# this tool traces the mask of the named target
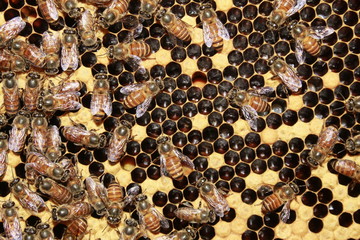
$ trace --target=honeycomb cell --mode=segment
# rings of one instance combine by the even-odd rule
[[[212,103],[208,100],[201,100],[198,104],[198,110],[200,114],[207,115],[212,112],[213,108]]]
[[[165,217],[170,218],[170,219],[175,218],[175,216],[174,211],[178,208],[173,204],[167,204],[163,209],[163,213]]]
[[[245,189],[246,185],[245,181],[241,178],[237,177],[235,177],[231,180],[230,185],[230,187],[233,192],[241,192]]]
[[[207,240],[213,239],[215,236],[215,229],[211,226],[207,224],[206,224],[202,226],[199,231],[199,234],[202,239]]]
[[[302,164],[298,166],[295,170],[295,176],[299,179],[305,180],[311,176],[311,170],[309,166],[308,165],[304,165]]]
[[[257,174],[261,174],[265,172],[267,168],[266,162],[265,161],[260,159],[257,159],[251,163],[251,168],[253,172]]]
[[[212,112],[208,117],[208,123],[212,126],[216,127],[220,125],[223,121],[222,115],[221,114],[216,112]]]
[[[92,175],[99,176],[103,174],[104,172],[104,165],[102,163],[96,162],[92,162],[89,166],[89,173]]]
[[[283,123],[287,125],[292,126],[296,123],[298,119],[297,117],[297,113],[295,111],[291,110],[287,110],[283,113],[282,117]]]
[[[151,179],[156,180],[160,178],[161,176],[160,167],[153,165],[147,168],[147,176]]]
[[[199,171],[203,171],[207,169],[208,167],[208,160],[206,158],[202,157],[197,157],[193,162],[195,166],[195,169]]]
[[[253,215],[249,217],[247,221],[247,226],[248,228],[256,231],[260,229],[263,225],[264,224],[263,221],[262,217],[261,217],[257,215]]]
[[[355,211],[353,215],[354,221],[359,224],[360,222],[360,209],[356,211]]]
[[[280,127],[282,123],[282,121],[281,116],[275,113],[271,113],[271,114],[267,116],[266,121],[266,123],[269,128],[276,129]]]
[[[189,103],[186,103],[183,107],[183,112],[185,116],[190,117],[194,117],[198,112],[196,105],[193,103],[187,102]]]
[[[242,53],[240,51],[234,50],[230,52],[227,57],[228,57],[228,60],[229,64],[236,66],[241,64],[242,63],[244,58],[243,57]]]
[[[314,216],[318,218],[322,218],[326,217],[328,213],[328,209],[326,205],[322,204],[316,204],[318,205],[314,206],[313,211]]]
[[[354,69],[359,66],[359,60],[358,56],[353,54],[350,54],[346,56],[344,60],[345,64],[346,67],[350,69]]]
[[[237,166],[236,164],[235,171],[237,175],[244,178],[250,174],[250,166],[248,164],[244,163],[239,163]]]
[[[315,194],[312,192],[308,191],[304,193],[301,197],[302,203],[307,206],[314,206],[316,204],[317,200],[316,194]],[[330,210],[330,205],[329,208]]]
[[[196,187],[190,186],[189,186],[185,188],[183,192],[184,194],[184,198],[188,201],[195,201],[199,196],[199,191]]]
[[[171,57],[174,61],[179,62],[181,62],[185,60],[186,56],[186,52],[184,48],[180,47],[176,47],[171,50]]]
[[[339,222],[340,226],[347,227],[349,227],[353,222],[352,217],[350,213],[345,212],[343,213],[339,216]]]
[[[252,204],[256,201],[257,195],[256,197],[256,192],[254,190],[250,189],[248,189],[244,190],[241,194],[241,198],[244,203],[247,204],[251,205]],[[261,220],[262,222],[262,219]]]

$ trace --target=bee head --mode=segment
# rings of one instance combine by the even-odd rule
[[[36,230],[35,227],[29,226],[25,228],[24,231],[26,233],[32,235],[36,234]]]
[[[204,177],[201,178],[197,181],[196,186],[198,188],[202,187],[206,182],[208,180]]]
[[[27,64],[23,58],[17,55],[13,56],[15,57],[14,64],[14,69],[12,69],[16,72],[25,71],[29,70],[30,66]]]
[[[215,222],[216,218],[216,214],[213,210],[209,210],[209,216],[208,214],[209,220],[210,224],[211,223]]]
[[[132,127],[132,125],[129,121],[125,120],[121,120],[120,123],[120,125],[127,127],[129,129],[133,128]]]
[[[350,138],[346,140],[345,145],[346,150],[350,152],[351,153],[355,152],[355,145],[356,145],[354,140]]]
[[[54,216],[53,219],[55,220],[57,220],[59,216],[60,217],[65,217],[69,215],[69,211],[66,207],[62,207],[56,210],[54,207],[53,211],[53,215],[55,210],[56,215],[56,219],[54,219]]]
[[[52,235],[51,231],[50,231],[47,229],[42,229],[39,234],[41,240],[42,239],[48,239],[52,237]]]
[[[275,56],[268,61],[268,66],[270,67],[279,59],[281,59],[277,56]]]
[[[322,158],[323,154],[321,152],[317,151],[311,151],[308,157],[307,156],[307,161],[310,166],[314,168],[316,168],[320,165],[319,164],[318,160]]]
[[[159,19],[160,19],[165,15],[166,11],[166,10],[162,8],[163,9],[159,9],[156,14],[156,18]]]
[[[75,2],[71,1],[66,1],[66,3],[71,7],[66,7],[67,9],[71,9],[68,14],[71,18],[79,18],[81,16],[82,12],[83,12],[86,10],[82,7],[76,7],[76,6]]]
[[[158,138],[157,141],[158,146],[159,144],[163,144],[171,140],[170,139],[168,136],[162,136]]]
[[[131,219],[126,219],[125,221],[126,225],[133,227],[137,227],[138,225],[136,221],[134,219],[130,218]]]
[[[351,97],[350,99],[345,102],[345,109],[350,112],[353,112],[355,104],[354,97]]]
[[[13,41],[12,45],[11,46],[12,50],[15,51],[15,52],[20,50],[21,49],[24,42],[22,41]]]
[[[266,22],[266,25],[268,29],[273,30],[277,30],[278,29],[278,25],[274,22],[269,19],[271,18],[268,18]]]
[[[164,82],[161,77],[157,77],[154,79],[157,86],[160,90],[163,90],[165,86],[164,87]]]
[[[188,234],[191,238],[191,239],[195,239],[196,237],[196,231],[191,227],[186,227],[185,229]]]
[[[295,194],[297,194],[301,191],[300,190],[298,186],[296,183],[290,182],[292,183],[289,183],[290,188],[294,191]]]
[[[2,208],[9,208],[7,209],[14,207],[15,206],[15,202],[11,201],[6,201],[6,202],[2,204]]]

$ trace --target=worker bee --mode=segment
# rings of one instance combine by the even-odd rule
[[[79,18],[84,10],[84,8],[80,7],[78,7],[78,1],[76,0],[55,0],[57,5],[61,8],[62,11],[66,13],[72,18]]]
[[[201,11],[200,18],[202,22],[203,26],[203,34],[205,45],[210,48],[212,45],[217,52],[221,52],[223,48],[223,39],[225,40],[229,40],[230,38],[228,31],[223,24],[217,17],[216,13],[213,9],[211,4],[209,3],[204,3],[200,8]]]
[[[95,79],[94,88],[91,100],[90,107],[91,113],[93,116],[95,123],[100,124],[106,116],[110,116],[112,112],[112,101],[110,93],[110,85],[106,74],[102,73],[99,73],[94,76]]]
[[[359,113],[360,111],[360,96],[355,97],[353,96],[351,97],[350,98],[350,99],[346,101],[345,106],[345,107],[347,111],[352,112]]]
[[[8,43],[9,41],[13,39],[25,28],[26,24],[19,15],[18,17],[15,17],[7,21],[7,22],[0,26],[0,48],[4,48]]]
[[[94,5],[98,7],[108,7],[108,5],[114,0],[86,0],[87,3]]]
[[[36,0],[39,10],[40,11],[42,16],[49,24],[56,25],[59,19],[59,14],[55,4],[54,0]]]
[[[107,153],[108,161],[112,163],[116,163],[119,162],[126,152],[126,147],[131,137],[131,127],[132,127],[130,122],[123,120],[122,122],[121,120],[119,126],[116,127],[109,141],[109,145],[107,149]]]
[[[48,209],[44,201],[37,193],[32,191],[28,188],[26,184],[22,183],[19,178],[15,178],[10,184],[11,191],[14,196],[19,202],[22,207],[36,213],[44,212],[43,211]]]
[[[2,218],[4,230],[7,238],[13,240],[22,240],[22,231],[19,218],[18,213],[15,207],[15,203],[14,202],[9,200],[2,204],[1,218]]]
[[[173,35],[179,39],[183,41],[191,41],[191,37],[188,29],[186,24],[174,14],[171,12],[164,9],[159,9],[156,15],[157,19],[159,19],[162,25],[168,32],[169,33]]]
[[[45,63],[46,54],[39,48],[33,44],[30,44],[24,41],[20,40],[17,40],[12,42],[11,48],[12,52],[21,56],[25,59],[30,62],[31,65],[41,68],[44,67]]]
[[[68,28],[63,31],[62,45],[61,54],[61,67],[63,71],[68,71],[75,70],[78,68],[79,64],[79,57],[77,35],[76,30]]]
[[[130,0],[114,0],[110,5],[110,6],[105,9],[100,15],[99,20],[99,24],[104,28],[108,28],[112,25],[120,21],[122,17],[126,14]]]
[[[17,153],[22,151],[23,150],[30,126],[30,115],[25,112],[20,111],[18,115],[14,118],[12,125],[12,128],[10,132],[9,141],[9,149],[14,152]]]
[[[7,114],[11,116],[17,114],[21,106],[20,100],[21,94],[19,90],[17,80],[15,76],[16,76],[14,72],[7,72],[2,75],[2,77],[4,80],[3,86],[2,88],[3,92],[4,102],[5,109]]]
[[[360,135],[358,135],[352,138],[347,139],[345,143],[345,147],[348,152],[352,154],[356,154],[356,153],[360,152]]]
[[[61,138],[60,136],[58,127],[56,125],[52,125],[48,127],[47,132],[46,147],[47,147],[45,156],[51,161],[53,162],[60,157],[62,153],[62,149],[61,144],[62,146]]]
[[[53,32],[47,31],[43,33],[42,49],[43,51],[46,55],[45,60],[45,73],[49,75],[54,75],[58,73],[59,71],[60,62],[60,58],[59,54],[61,46],[61,42],[58,32]]]
[[[285,86],[294,93],[298,93],[301,89],[302,87],[302,83],[300,79],[295,72],[290,66],[286,64],[286,62],[278,57],[274,57],[269,61],[269,65],[270,67],[272,72],[276,74],[282,81]]]
[[[38,110],[43,110],[48,112],[57,111],[57,110],[62,111],[76,111],[80,109],[82,105],[81,106],[80,99],[80,93],[78,92],[66,92],[62,93],[58,93],[54,94],[48,93],[49,94],[41,93],[41,95],[38,99],[38,104],[37,106]]]
[[[257,119],[259,118],[258,113],[270,112],[270,107],[266,100],[267,100],[267,96],[274,92],[274,89],[270,87],[264,87],[259,89],[246,91],[238,88],[234,88],[228,92],[228,97],[229,101],[239,107],[240,107],[242,113],[245,119],[249,124],[252,129],[257,129]]]
[[[139,63],[141,62],[141,59],[145,58],[151,54],[151,46],[143,41],[131,41],[129,42],[119,43],[115,45],[110,46],[108,50],[108,55],[110,59],[123,60],[127,60],[131,58],[132,59]]]
[[[32,129],[31,133],[31,137],[32,147],[33,147],[38,151],[42,153],[45,153],[46,146],[47,142],[48,124],[47,120],[45,117],[44,113],[40,112],[35,112],[32,117],[31,127]]]
[[[41,223],[37,225],[38,234],[37,235],[39,239],[50,240],[55,240],[53,232],[51,229],[49,224],[43,223]]]
[[[214,184],[208,181],[207,180],[207,179],[203,177],[203,178],[199,179],[196,185],[200,190],[200,194],[204,200],[205,200],[215,213],[217,215],[220,217],[223,217],[225,213],[229,211],[231,209],[230,208],[227,201],[225,197],[227,195],[226,194],[222,189],[218,189]]]
[[[119,183],[113,180],[108,187],[107,190],[109,205],[107,209],[107,222],[110,226],[115,228],[119,226],[121,220],[123,204],[122,203],[123,198],[124,200],[124,195],[122,191],[122,189]]]
[[[88,226],[87,221],[87,220],[83,218],[77,218],[66,222],[66,224],[67,228],[63,239],[71,240],[80,239],[85,235]]]
[[[125,226],[119,234],[121,240],[134,240],[138,239],[139,236],[140,238],[141,230],[137,222],[137,221],[132,218],[125,220]]]
[[[37,152],[33,152],[29,151],[27,155],[27,161],[25,165],[25,169],[26,171],[31,170],[29,171],[34,170],[40,174],[51,178],[55,180],[59,180],[60,181],[65,182],[68,180],[69,176],[69,171],[64,169],[60,164],[52,162],[43,155]]]
[[[92,205],[98,215],[102,216],[106,213],[106,209],[109,205],[109,201],[107,191],[103,184],[101,184],[97,177],[93,176],[85,178],[85,184],[87,192],[88,192],[88,196],[90,204]]]
[[[93,210],[92,206],[87,202],[82,201],[78,201],[70,204],[64,204],[59,206],[52,209],[52,219],[55,221],[64,221],[71,220],[79,218],[86,217],[92,214]]]
[[[8,148],[9,150],[8,143],[8,136],[6,133],[0,132],[0,180],[1,178],[2,180],[6,173],[8,160]]]
[[[6,71],[19,72],[28,71],[30,67],[27,63],[21,56],[12,54],[11,52],[5,49],[1,50],[0,51],[0,70],[2,71]]]
[[[36,239],[36,235],[37,231],[35,227],[30,226],[26,226],[28,227],[25,227],[23,234],[23,240],[34,240]]]
[[[216,219],[216,215],[214,211],[206,208],[201,210],[200,205],[198,209],[194,209],[190,204],[186,203],[184,203],[185,207],[181,207],[175,210],[174,213],[178,218],[186,221],[192,223],[206,223],[210,222],[211,223],[215,221]]]
[[[120,89],[120,92],[126,96],[124,104],[125,108],[132,108],[137,106],[136,113],[136,117],[139,118],[146,112],[152,100],[164,87],[164,82],[159,78],[143,83],[135,84],[131,84]]]
[[[135,199],[136,201],[136,208],[139,214],[139,215],[140,224],[142,224],[150,231],[154,234],[159,233],[160,229],[161,226],[165,228],[169,228],[169,224],[165,217],[154,207],[153,207],[147,199],[147,196],[143,194],[139,194]]]
[[[69,178],[67,182],[67,186],[68,188],[71,192],[74,200],[77,201],[83,199],[85,195],[85,191],[81,178],[78,174],[78,170],[77,169],[71,160],[67,158],[62,158],[59,162],[64,169],[69,171]]]
[[[25,86],[25,90],[23,94],[23,100],[25,107],[28,111],[35,111],[37,108],[37,101],[41,91],[41,75],[35,72],[32,72],[27,75],[27,81]]]
[[[77,27],[78,29],[78,33],[80,37],[81,41],[87,48],[91,50],[95,50],[98,46],[98,44],[96,34],[96,29],[95,20],[90,11],[89,10],[85,10],[81,15],[80,19],[79,19]]]
[[[294,14],[304,7],[305,3],[306,5],[306,0],[275,0],[273,4],[273,9],[274,9],[270,14],[266,23],[267,27],[271,30],[276,30],[285,23],[287,17],[288,17]]]
[[[53,180],[42,176],[39,176],[36,181],[36,186],[41,192],[50,196],[50,199],[59,205],[62,204],[70,203],[72,200],[72,195],[69,189],[68,188],[64,186],[59,184]]]
[[[53,86],[50,88],[50,92],[55,93],[75,92],[79,92],[85,87],[86,87],[85,83],[79,80],[69,80],[67,81],[62,81],[59,85]]]
[[[78,145],[82,145],[89,148],[101,148],[105,147],[106,143],[106,136],[103,134],[99,134],[93,131],[89,131],[80,125],[77,125],[73,126],[64,126],[62,130],[62,133],[65,138],[69,141],[73,142],[73,143]]]
[[[273,193],[265,198],[262,203],[262,207],[261,210],[263,214],[274,211],[283,205],[284,205],[281,211],[280,217],[283,222],[285,222],[289,219],[290,215],[290,204],[293,199],[295,199],[296,196],[300,191],[298,187],[295,183],[288,183],[290,184],[286,184],[279,187],[275,186]]]
[[[334,170],[341,174],[351,178],[355,181],[358,182],[360,182],[360,165],[358,165],[355,161],[349,160],[338,159],[338,160],[331,162],[331,164]]]
[[[300,64],[304,63],[305,59],[305,51],[309,53],[310,55],[315,56],[319,55],[321,45],[320,44],[320,40],[334,32],[334,29],[324,26],[320,26],[308,27],[303,24],[299,23],[295,20],[290,24],[289,28],[292,36],[295,40],[295,50],[296,48],[295,55],[297,60]]]
[[[186,227],[185,229],[178,231],[176,231],[176,230],[169,234],[168,235],[156,238],[156,240],[194,240],[196,237],[196,231],[191,227]]]
[[[173,179],[179,181],[183,179],[184,175],[182,164],[192,169],[196,168],[190,158],[183,154],[174,147],[171,142],[169,137],[163,136],[157,140],[158,147],[158,151],[160,155],[160,159],[161,173],[166,176],[170,176]]]
[[[145,19],[146,20],[151,19],[154,14],[158,8],[159,4],[159,0],[141,0],[141,4],[139,13],[141,18]]]
[[[324,126],[321,131],[319,135],[317,143],[311,150],[307,158],[307,161],[311,167],[316,167],[324,162],[327,157],[332,150],[338,138],[338,130],[335,126],[330,126],[326,127]]]

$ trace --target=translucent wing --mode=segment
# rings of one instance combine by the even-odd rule
[[[219,193],[218,189],[214,186],[213,191],[213,195],[210,196],[206,194],[201,195],[203,196],[203,197],[206,201],[213,209],[217,216],[218,215],[219,217],[223,217],[225,212],[226,212],[230,210],[230,208],[224,196]]]
[[[2,40],[5,42],[15,37],[25,28],[26,24],[22,19],[20,16],[18,17],[16,17],[9,20],[7,22],[0,26],[0,32],[3,32],[5,37],[6,38]],[[3,44],[5,43],[0,43]]]
[[[3,216],[3,221],[4,229],[8,238],[8,239],[21,240],[22,240],[22,232],[20,222],[18,216],[13,216],[11,220],[10,221],[7,217]]]
[[[176,239],[176,235],[174,234],[172,235],[167,235],[159,237],[158,237],[154,240],[172,240]]]
[[[283,222],[287,222],[287,221],[290,217],[290,201],[287,201],[284,205],[281,211],[280,216],[280,217]]]
[[[24,189],[25,193],[24,195],[28,197],[19,196],[21,197],[17,198],[20,203],[23,207],[28,209],[34,212],[38,213],[42,207],[46,206],[44,200],[36,193],[25,187]]]
[[[273,4],[273,8],[276,9],[278,9],[281,4],[282,4],[283,0],[275,0]]]
[[[25,143],[26,138],[27,128],[18,129],[16,126],[13,126],[10,133],[9,142],[9,149],[14,152],[19,152]]]
[[[176,149],[174,149],[174,152],[177,157],[181,160],[181,163],[188,167],[192,169],[195,169],[194,163],[192,162],[190,158],[182,153]]]
[[[275,90],[271,87],[261,87],[263,88],[256,89],[255,92],[260,95],[263,95],[268,96],[272,94]]]
[[[8,151],[6,150],[2,150],[0,153],[0,178],[4,176],[6,172],[7,166],[8,159],[7,161]]]
[[[147,98],[146,98],[144,102],[137,106],[136,113],[136,117],[139,118],[146,112],[151,102],[153,97],[151,96]]]
[[[298,40],[296,40],[295,45],[295,55],[297,60],[299,64],[303,64],[305,61],[305,51],[304,51],[302,43]]]
[[[280,77],[282,81],[286,86],[289,89],[294,92],[298,92],[302,86],[301,80],[300,79],[292,68],[287,65],[286,66],[286,71],[284,72],[278,72],[278,76]]]
[[[120,92],[125,95],[129,95],[132,92],[139,90],[143,88],[145,84],[132,84],[128,85],[120,89]]]
[[[49,12],[50,17],[55,21],[58,20],[59,17],[57,9],[53,0],[46,0],[46,4]]]
[[[167,228],[169,227],[169,224],[167,220],[156,208],[152,207],[151,210],[151,212],[155,215],[160,219],[160,223],[162,227]]]
[[[314,38],[319,40],[333,33],[335,30],[329,27],[323,26],[316,26],[311,28],[311,33],[308,35]]]
[[[290,16],[294,14],[304,7],[306,3],[306,0],[296,0],[296,5],[291,8],[286,12],[286,16]]]
[[[212,37],[210,28],[209,24],[205,21],[203,23],[203,35],[204,41],[206,46],[210,48],[212,45],[213,41],[213,37]]]
[[[137,27],[133,30],[133,36],[134,38],[138,37],[141,33],[143,29],[143,26],[140,22]]]
[[[70,68],[73,70],[75,70],[77,69],[79,64],[78,53],[76,44],[72,44],[71,48],[62,47],[61,58],[61,66],[64,72]]]
[[[163,176],[167,176],[169,175],[166,169],[166,163],[165,165],[166,158],[162,155],[160,155],[160,165],[161,173]]]
[[[227,30],[221,21],[217,18],[216,19],[216,23],[218,30],[218,35],[224,39],[225,40],[229,40],[230,38],[228,30]]]
[[[257,124],[258,114],[255,109],[248,105],[246,105],[241,107],[241,110],[243,114],[245,119],[249,124],[252,129],[257,130]]]

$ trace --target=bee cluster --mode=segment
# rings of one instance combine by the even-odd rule
[[[360,193],[360,166],[356,156],[360,151],[360,70],[359,63],[360,43],[359,2],[355,0],[276,0],[272,1],[254,0],[212,1],[166,0],[0,0],[0,8],[5,20],[0,27],[0,63],[3,105],[0,117],[0,195],[4,198],[1,210],[0,238],[9,239],[159,239],[280,239],[315,238],[315,233],[330,239],[341,239],[332,233],[336,227],[350,230],[343,234],[344,238],[357,238],[360,234],[360,204],[356,199]],[[286,225],[295,229],[284,231]],[[343,186],[347,186],[347,193],[343,194]],[[339,225],[328,221],[329,216]],[[321,119],[322,130],[318,128]]]

